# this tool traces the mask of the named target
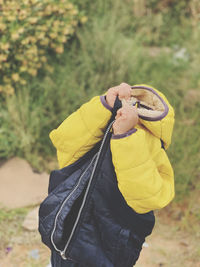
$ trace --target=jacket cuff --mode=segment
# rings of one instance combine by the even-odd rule
[[[100,96],[101,103],[102,103],[104,107],[112,112],[112,107],[109,105],[108,104],[106,101],[106,96],[104,95],[102,96]]]
[[[125,133],[121,134],[116,134],[116,135],[114,134],[113,133],[111,138],[114,139],[119,139],[129,136],[137,131],[137,130],[138,129],[134,128],[130,130]]]

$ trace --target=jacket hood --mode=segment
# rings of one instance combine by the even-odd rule
[[[164,95],[156,89],[143,84],[139,85],[132,86],[132,96],[130,100],[129,99],[129,104],[136,105],[137,107],[139,118],[140,123],[148,129],[152,134],[161,139],[164,143],[166,149],[168,148],[171,142],[172,133],[174,124],[174,110]],[[124,103],[127,100],[122,100],[122,106]]]

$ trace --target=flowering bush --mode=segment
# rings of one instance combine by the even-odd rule
[[[59,54],[62,54],[64,50],[64,45],[74,32],[79,22],[83,23],[88,19],[78,11],[77,7],[68,0],[0,0],[0,93],[13,94],[15,89],[26,84],[28,79],[32,76],[36,76],[40,67],[45,67],[48,71],[52,72],[53,68],[47,64],[47,56],[49,49]]]

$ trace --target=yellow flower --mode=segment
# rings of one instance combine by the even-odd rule
[[[21,34],[24,32],[24,28],[22,27],[18,29],[18,33]]]
[[[38,62],[39,60],[38,56],[36,54],[33,60],[34,62]]]
[[[80,19],[81,23],[83,23],[87,22],[88,18],[85,16],[84,16]]]
[[[46,34],[42,32],[40,33],[39,33],[37,37],[39,38],[37,39],[43,39],[45,35]]]
[[[25,19],[27,16],[27,11],[24,7],[23,9],[21,9],[19,14],[18,19],[21,20]]]
[[[60,25],[60,21],[57,20],[53,22],[54,27],[55,26],[59,26]]]
[[[57,37],[57,33],[52,32],[52,33],[49,34],[49,35],[52,39],[56,39]]]
[[[33,24],[37,23],[38,19],[39,18],[33,17],[31,18],[29,18],[28,21],[32,24]]]
[[[53,73],[54,69],[53,67],[47,64],[46,66],[45,64],[45,69],[51,73]]]
[[[17,40],[19,38],[19,34],[18,33],[15,33],[11,34],[11,39],[13,40]]]
[[[16,73],[12,74],[12,79],[16,82],[18,82],[20,78],[18,74],[19,73]]]
[[[23,60],[23,55],[21,54],[15,54],[15,59],[19,60],[19,61]]]
[[[43,12],[41,11],[37,13],[37,15],[38,17],[42,17],[43,16]],[[40,6],[39,4],[38,6]]]
[[[47,58],[44,56],[43,56],[40,58],[42,62],[47,62]]]
[[[2,42],[1,44],[1,49],[4,50],[8,50],[10,46],[8,43],[3,44]]]
[[[0,31],[4,31],[6,28],[6,24],[0,23]]]
[[[44,11],[44,15],[51,15],[52,11],[52,8],[49,4]]]
[[[59,9],[58,12],[60,14],[64,14],[66,12],[62,9]]]
[[[64,52],[64,50],[63,46],[59,46],[55,48],[55,51],[60,54]]]
[[[78,13],[78,10],[76,9],[74,9],[70,11],[70,14],[75,15],[79,14]]]
[[[68,40],[67,39],[65,36],[62,36],[60,39],[61,42],[64,43]]]
[[[12,21],[16,20],[16,17],[14,16],[7,16],[6,19],[7,17],[8,21]]]
[[[22,65],[19,69],[20,72],[26,72],[27,71],[27,67],[23,66]]]
[[[73,4],[69,3],[65,5],[65,8],[68,9],[72,9],[74,7]]]
[[[67,26],[64,30],[63,32],[66,36],[67,35],[71,32],[71,27]]]
[[[4,91],[3,90],[3,86],[0,85],[0,92]]]
[[[59,10],[59,7],[57,6],[52,6],[52,11],[55,12]]]
[[[78,22],[74,20],[72,22],[71,20],[71,25],[76,26],[77,26]]]
[[[30,68],[29,70],[28,68],[28,73],[33,76],[36,76],[37,74],[37,70],[35,69]]]
[[[31,1],[33,5],[34,4],[35,4],[39,1],[37,0],[33,0]]]
[[[34,44],[38,41],[37,40],[34,36],[31,36],[30,39],[31,43]]]
[[[30,41],[29,37],[27,37],[27,38],[22,40],[21,42],[23,45],[27,45]]]
[[[23,85],[27,84],[26,80],[22,79],[21,78],[19,82]]]
[[[46,38],[44,38],[44,39],[40,41],[40,44],[44,46],[48,45],[49,44],[49,40]]]
[[[37,54],[37,46],[35,45],[33,46],[28,50],[27,51],[28,54]]]
[[[7,95],[13,95],[14,93],[14,88],[10,85],[6,85],[5,87],[5,91]]]
[[[3,62],[7,60],[7,56],[3,54],[0,54],[0,62]]]
[[[22,21],[23,20],[27,17],[24,15],[20,15],[19,14],[18,19]]]
[[[46,25],[42,25],[41,27],[41,24],[38,28],[40,31],[45,32],[48,30],[47,26]]]

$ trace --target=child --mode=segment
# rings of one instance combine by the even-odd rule
[[[133,87],[125,83],[122,83],[118,86],[110,88],[104,96],[97,96],[82,106],[61,123],[61,125],[50,133],[50,138],[57,150],[57,156],[60,168],[67,166],[76,161],[92,148],[95,144],[101,140],[106,126],[111,116],[111,112],[117,95],[122,102],[123,106],[117,111],[116,119],[113,125],[113,134],[110,143],[110,147],[112,155],[112,159],[116,174],[118,186],[126,202],[133,210],[139,214],[144,214],[157,209],[165,207],[174,197],[174,179],[173,170],[164,149],[168,148],[170,144],[174,121],[174,112],[164,95],[153,88],[145,85],[137,85]],[[72,262],[63,260],[55,253],[52,257],[52,262],[53,266],[79,266]],[[132,105],[137,102],[138,107]]]

